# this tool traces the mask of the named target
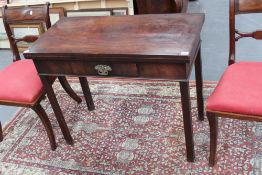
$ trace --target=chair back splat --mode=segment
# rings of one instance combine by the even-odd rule
[[[236,29],[235,20],[236,15],[241,14],[260,13],[262,13],[262,4],[261,0],[230,0],[230,19],[229,24],[230,30],[230,48],[229,59],[228,64],[230,65],[234,63],[235,63],[236,42],[240,39],[242,38],[249,37],[256,39],[262,39],[262,29],[256,31],[245,33],[247,32],[242,32]]]

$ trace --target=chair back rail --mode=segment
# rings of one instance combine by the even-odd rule
[[[134,0],[135,15],[136,14],[153,14],[170,13],[175,13],[186,12],[188,4],[188,0]]]
[[[236,42],[240,39],[242,38],[249,37],[259,40],[262,40],[262,30],[258,30],[250,32],[242,32],[236,29],[235,21],[236,23],[235,17],[236,15],[241,14],[261,13],[262,13],[262,0],[230,0],[230,15],[229,19],[230,35],[230,46],[229,59],[228,64],[230,65],[234,63],[236,63],[235,62]]]
[[[8,6],[5,6],[5,10],[6,19],[7,23],[11,24],[13,23],[17,24],[20,23],[24,24],[23,23],[29,24],[27,23],[38,23],[44,21],[49,17],[46,15],[48,11],[48,9],[45,5],[45,8],[39,7],[26,7],[22,9],[20,8],[12,8],[10,9],[6,8]]]
[[[25,42],[30,43],[36,41],[38,37],[37,36],[27,35],[29,36],[24,36],[21,38],[17,38],[14,34],[12,30],[10,25],[25,25],[38,24],[43,25],[43,26],[46,30],[50,28],[51,24],[49,14],[49,3],[44,4],[46,5],[40,7],[38,6],[27,7],[21,8],[22,7],[14,8],[10,8],[6,5],[2,8],[3,20],[4,26],[9,40],[11,49],[13,54],[13,61],[21,60],[17,44],[19,42]]]
[[[235,10],[236,14],[245,13],[261,13],[262,11],[262,0],[239,0],[235,1]]]

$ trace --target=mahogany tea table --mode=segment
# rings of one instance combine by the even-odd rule
[[[200,34],[204,20],[204,14],[150,14],[150,15],[102,17],[70,17],[61,19],[39,38],[29,49],[24,55],[26,59],[33,59],[35,65],[44,85],[53,108],[57,117],[63,119],[63,115],[55,96],[51,85],[48,80],[48,76],[75,76],[80,77],[80,81],[89,110],[95,109],[86,78],[86,76],[113,77],[124,77],[140,79],[175,80],[180,83],[180,87],[182,106],[187,158],[189,162],[194,162],[194,147],[189,86],[189,79],[193,65],[195,65],[198,112],[198,116],[199,120],[203,120],[202,76],[200,47],[201,45]],[[63,127],[68,135],[66,139],[72,139],[67,126]]]

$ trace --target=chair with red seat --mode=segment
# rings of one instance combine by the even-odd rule
[[[38,37],[32,35],[19,38],[16,36],[11,28],[12,25],[20,25],[24,27],[28,25],[41,25],[46,30],[51,27],[49,15],[49,3],[42,6],[9,8],[6,6],[3,7],[3,20],[7,35],[10,42],[11,49],[13,54],[13,63],[2,70],[0,70],[0,104],[7,105],[17,106],[28,107],[32,108],[38,115],[40,119],[44,126],[48,136],[52,150],[56,149],[56,144],[54,135],[51,124],[46,113],[40,104],[41,100],[45,97],[45,93],[44,88],[36,69],[32,60],[21,59],[20,56],[17,45],[20,42],[26,42],[30,43],[36,41]],[[72,89],[67,81],[65,77],[58,77],[59,81],[64,89],[73,99],[79,103],[82,101]],[[0,122],[0,141],[4,140],[3,139],[3,135],[2,128]],[[55,78],[50,78],[50,81],[54,82]]]
[[[262,62],[235,62],[236,45],[236,41],[242,38],[249,37],[259,40],[262,40],[262,30],[248,33],[243,33],[236,29],[235,24],[235,17],[239,14],[262,13],[262,0],[230,0],[230,46],[229,65],[225,71],[212,94],[207,100],[207,104],[206,109],[210,127],[210,150],[209,165],[214,167],[215,161],[217,144],[218,128],[218,121],[217,117],[221,117],[244,120],[255,121],[262,121],[262,93],[261,89],[262,85],[262,81],[261,77],[262,73]]]

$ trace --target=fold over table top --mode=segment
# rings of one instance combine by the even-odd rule
[[[122,16],[88,17],[67,17],[60,20],[39,38],[29,49],[25,54],[26,58],[41,59],[49,59],[56,58],[56,60],[63,59],[76,59],[99,60],[99,58],[111,58],[118,59],[122,61],[126,60],[139,61],[142,59],[152,60],[161,58],[167,61],[173,61],[177,60],[189,62],[199,44],[200,38],[200,34],[204,20],[204,14],[156,14],[152,15]]]

